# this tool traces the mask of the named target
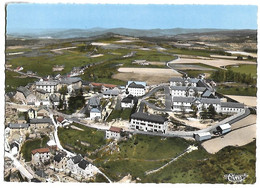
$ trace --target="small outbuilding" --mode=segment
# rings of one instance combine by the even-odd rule
[[[194,133],[194,137],[196,141],[200,141],[207,140],[211,138],[211,134],[208,132],[202,132],[200,133]]]
[[[231,125],[228,123],[221,125],[217,127],[217,129],[221,134],[225,134],[231,131]]]

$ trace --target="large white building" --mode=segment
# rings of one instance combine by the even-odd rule
[[[224,113],[236,113],[240,112],[245,111],[245,109],[244,104],[240,103],[228,102],[222,102],[221,105],[221,112]]]
[[[208,90],[207,88],[203,87],[186,86],[171,86],[170,89],[171,89],[171,93],[172,97],[189,97],[202,96],[203,93],[207,90]]]
[[[41,90],[43,90],[49,93],[55,93],[57,91],[57,87],[58,83],[55,81],[38,81],[40,82],[36,82],[36,89]]]
[[[204,108],[203,107],[207,109],[211,105],[214,107],[216,112],[219,113],[236,113],[244,111],[244,104],[232,102],[221,102],[221,100],[217,98],[206,98],[186,97],[174,97],[172,98],[173,106],[173,111],[183,111],[189,112],[193,111],[191,107],[194,105],[197,107],[198,111],[200,111]]]
[[[209,87],[209,85],[205,83],[206,82],[202,79],[194,78],[184,78],[178,77],[174,77],[169,80],[170,82],[170,86],[185,86],[200,87]]]
[[[168,122],[167,119],[161,116],[157,115],[153,115],[141,112],[137,112],[131,115],[130,129],[131,128],[137,130],[148,132],[155,132],[162,133],[166,133],[167,131]]]
[[[146,83],[142,82],[136,82],[132,81],[131,83],[129,80],[127,87],[126,86],[128,93],[129,94],[130,94],[134,96],[143,96],[145,93],[146,87]]]

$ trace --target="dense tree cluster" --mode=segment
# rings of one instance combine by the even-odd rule
[[[241,73],[235,72],[229,69],[230,70],[218,70],[212,73],[211,77],[214,81],[219,82],[235,82],[244,83],[250,85],[256,85],[256,78],[255,78],[250,74]]]

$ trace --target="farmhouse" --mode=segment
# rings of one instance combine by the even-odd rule
[[[211,138],[211,134],[208,132],[203,132],[201,133],[194,133],[194,137],[196,141],[201,141],[206,140]]]
[[[32,157],[32,161],[31,159],[32,164],[38,164],[48,162],[50,159],[50,152],[49,148],[41,148],[37,149],[31,151]]]
[[[55,81],[38,81],[40,82],[36,82],[36,90],[43,90],[47,92],[48,93],[55,93],[57,91],[57,87],[58,83]]]
[[[113,138],[117,140],[121,139],[120,138],[120,134],[122,130],[122,128],[115,127],[111,126],[109,130],[106,131],[106,139],[110,139]]]
[[[139,82],[129,81],[127,87],[126,85],[128,93],[134,96],[143,96],[145,94],[145,90],[146,84],[145,82]]]
[[[168,124],[167,119],[161,116],[157,115],[153,115],[141,112],[137,112],[131,115],[130,129],[131,128],[137,130],[148,132],[157,132],[166,133]]]

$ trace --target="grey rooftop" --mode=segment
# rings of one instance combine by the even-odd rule
[[[163,117],[158,115],[154,115],[141,112],[137,112],[131,115],[131,119],[135,119],[151,122],[163,124],[166,120],[167,122],[167,119]]]
[[[9,128],[12,129],[17,129],[28,128],[29,126],[30,125],[26,123],[20,124],[9,123]]]
[[[228,102],[222,102],[221,105],[221,107],[236,108],[244,108],[244,104],[242,103]]]
[[[46,118],[38,119],[34,118],[36,119],[31,119],[30,122],[30,124],[36,124],[47,123],[52,124],[52,120],[50,118]]]

